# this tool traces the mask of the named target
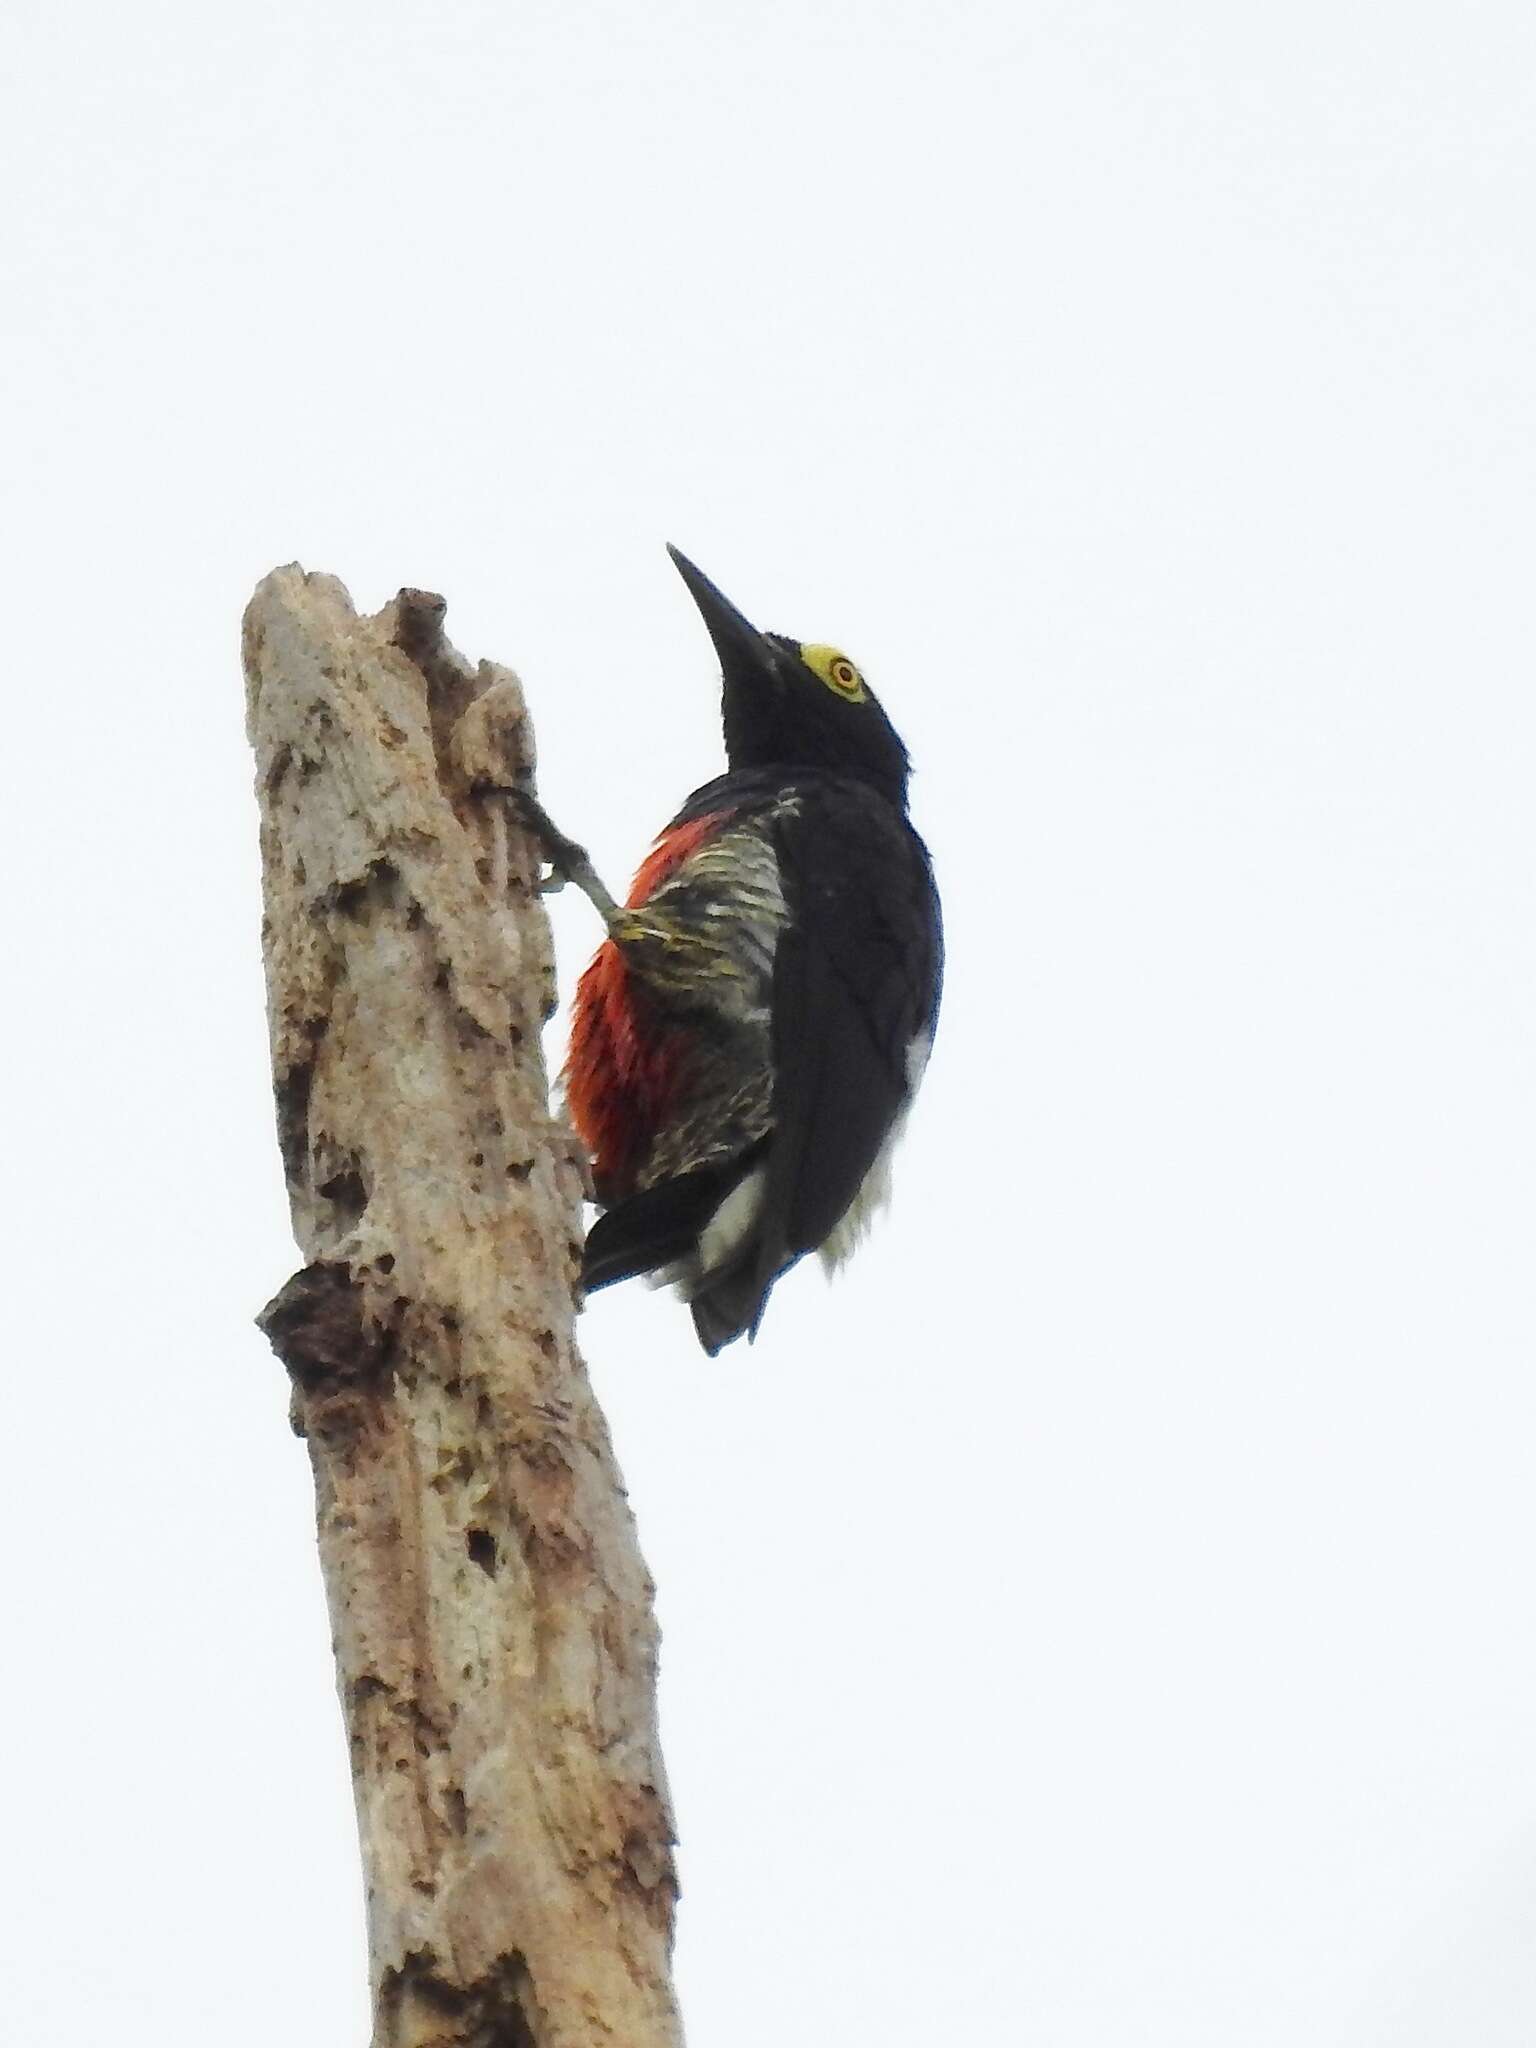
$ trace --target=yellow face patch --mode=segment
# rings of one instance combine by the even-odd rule
[[[823,644],[807,644],[800,648],[801,661],[834,693],[848,702],[861,703],[868,701],[868,692],[861,674],[847,656],[834,647]]]

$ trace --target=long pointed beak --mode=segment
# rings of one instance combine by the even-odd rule
[[[674,546],[668,543],[668,552],[696,603],[717,650],[726,676],[739,675],[746,667],[771,676],[777,669],[776,651],[765,638],[724,595],[713,582]]]

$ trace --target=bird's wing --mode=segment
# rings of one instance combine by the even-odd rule
[[[807,790],[776,813],[774,827],[787,912],[775,954],[773,1000],[773,1133],[756,1233],[758,1243],[756,1323],[774,1279],[793,1260],[824,1243],[856,1198],[915,1085],[913,1051],[931,1039],[939,998],[942,946],[937,899],[925,850],[903,817],[875,793],[845,785]]]

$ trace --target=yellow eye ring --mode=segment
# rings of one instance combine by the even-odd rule
[[[852,661],[837,648],[816,643],[803,646],[800,650],[802,660],[815,676],[845,702],[863,703],[868,701],[868,693],[862,675]]]

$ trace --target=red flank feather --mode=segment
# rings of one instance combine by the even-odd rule
[[[656,1023],[643,988],[636,988],[619,947],[606,940],[580,979],[574,1004],[570,1045],[564,1073],[566,1095],[572,1118],[593,1159],[594,1181],[600,1200],[607,1205],[633,1191],[633,1179],[657,1130],[665,1124],[673,1101],[684,1045],[678,1033]],[[731,815],[721,811],[686,821],[664,832],[636,875],[625,907],[639,908]]]

